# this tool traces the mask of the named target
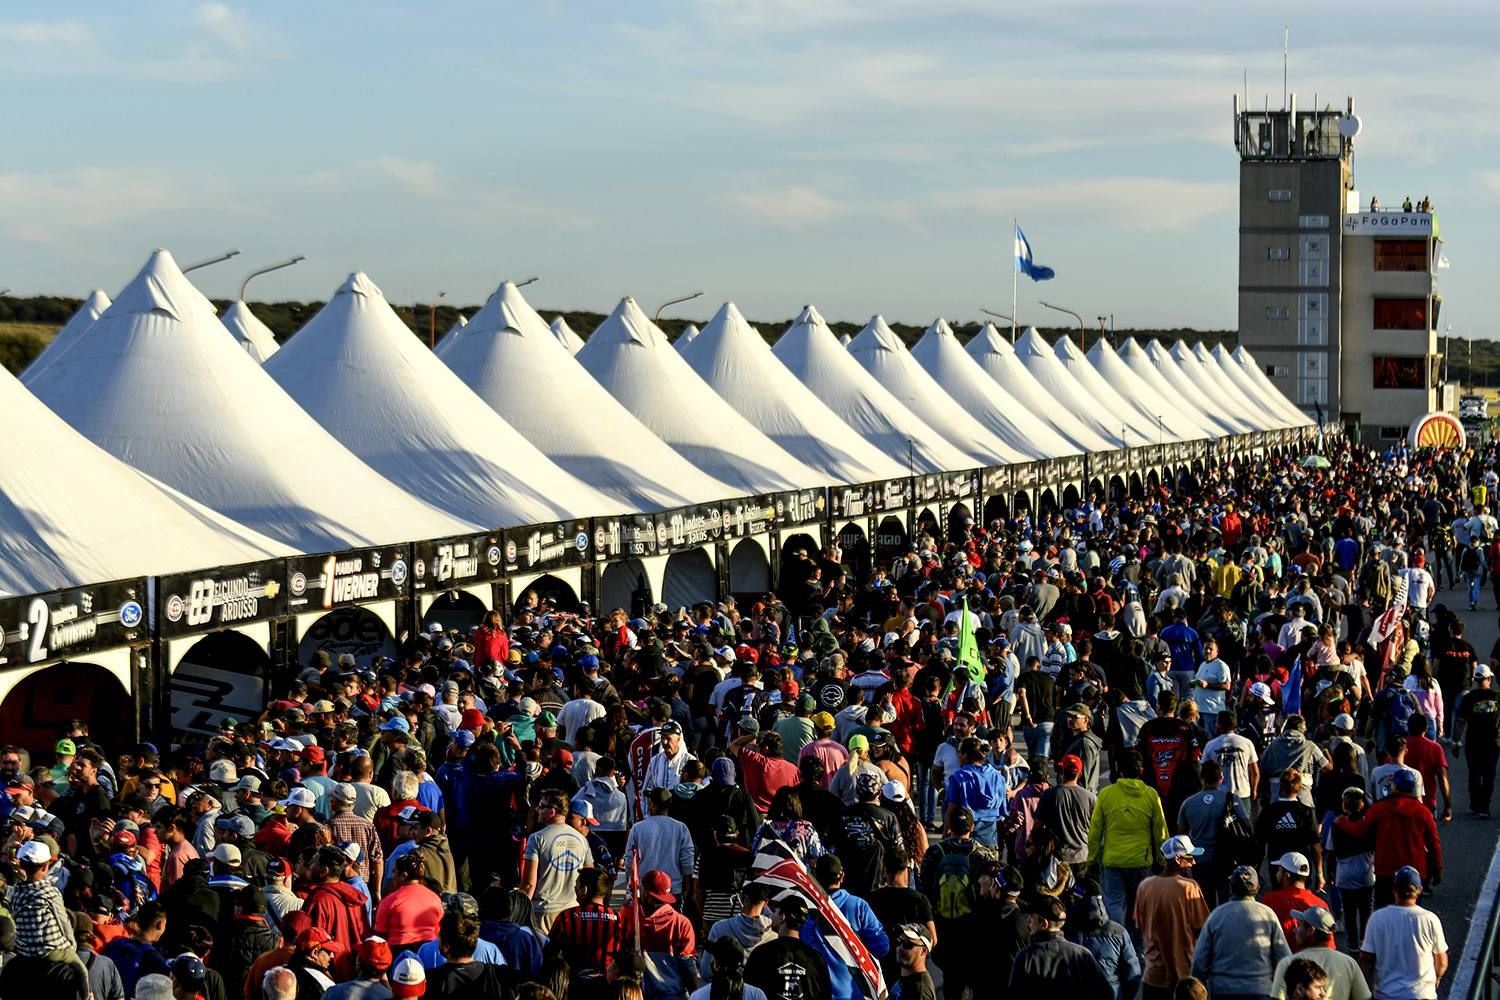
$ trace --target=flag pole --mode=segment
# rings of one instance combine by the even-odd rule
[[[1013,216],[1013,235],[1012,239],[1013,245],[1012,275],[1013,281],[1011,319],[1012,323],[1011,338],[1012,345],[1016,343],[1017,331],[1017,316],[1018,276],[1019,270],[1016,264],[1016,234],[1018,230],[1018,220]]]

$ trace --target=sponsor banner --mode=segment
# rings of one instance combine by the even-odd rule
[[[501,532],[459,536],[414,542],[412,546],[411,587],[413,592],[454,589],[476,582],[488,582],[503,578],[505,571],[503,560],[505,539]]]
[[[1012,487],[1014,479],[1013,466],[998,466],[982,470],[981,477],[981,483],[983,494],[987,497],[1008,492]]]
[[[1025,490],[1035,488],[1043,477],[1046,461],[1023,463],[1014,466],[1013,487],[1019,490]]]
[[[939,477],[940,496],[945,500],[954,500],[977,497],[979,490],[980,469],[945,473]]]
[[[596,540],[589,520],[578,519],[547,524],[508,529],[504,533],[502,568],[505,574],[543,572],[582,564],[595,558]]]
[[[286,563],[287,580],[286,593],[287,609],[291,614],[350,606],[403,597],[411,591],[410,547],[403,544],[356,549],[338,552],[289,558]]]
[[[641,514],[628,514],[607,518],[594,518],[593,523],[593,546],[596,560],[609,561],[655,555],[665,547],[668,533],[665,523],[657,523],[661,515]]]
[[[159,604],[159,635],[164,638],[224,628],[282,616],[286,613],[286,569],[284,560],[270,560],[215,568],[194,573],[172,575],[159,578],[157,593]]]
[[[912,478],[902,477],[872,484],[872,503],[875,512],[903,510],[912,506],[914,498]]]
[[[663,512],[658,519],[666,524],[667,536],[664,551],[675,552],[714,544],[724,535],[724,519],[719,505],[695,505]]]
[[[850,519],[865,516],[874,509],[873,496],[876,484],[837,486],[829,488],[829,507],[834,519]]]
[[[1430,237],[1435,233],[1435,217],[1432,213],[1387,211],[1347,213],[1343,218],[1343,231],[1345,236]]]
[[[775,497],[777,523],[779,527],[788,527],[823,521],[826,511],[826,491],[821,488],[780,492]]]
[[[1055,476],[1062,482],[1074,482],[1084,479],[1085,461],[1083,454],[1062,457],[1051,461]]]
[[[919,505],[929,503],[942,496],[942,476],[935,474],[925,474],[913,478],[914,492],[914,502]]]
[[[128,645],[147,636],[146,581],[140,577],[125,580],[60,590],[32,596],[0,599],[0,643],[5,667],[19,666],[61,659],[76,659],[89,652]]]
[[[1093,453],[1089,457],[1089,463],[1091,467],[1091,474],[1098,477],[1108,477],[1125,472],[1128,461],[1128,452],[1119,449],[1110,451]]]
[[[723,536],[727,539],[739,539],[751,535],[764,534],[771,531],[775,522],[775,498],[771,495],[755,496],[724,501],[719,505],[723,526]]]
[[[909,541],[905,527],[898,518],[888,517],[881,520],[876,527],[874,536],[875,544],[875,556],[877,561],[886,562],[905,552]]]
[[[171,726],[177,731],[214,735],[225,717],[232,717],[240,721],[252,721],[262,712],[266,703],[266,682],[260,674],[218,668],[190,661],[182,662],[170,679]]]

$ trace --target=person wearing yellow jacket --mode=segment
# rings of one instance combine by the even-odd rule
[[[1106,908],[1111,918],[1135,934],[1134,914],[1136,889],[1151,872],[1151,867],[1168,835],[1163,809],[1157,792],[1140,779],[1141,762],[1137,750],[1120,754],[1120,774],[1114,782],[1099,792],[1090,820],[1088,843],[1088,860],[1099,868]]]

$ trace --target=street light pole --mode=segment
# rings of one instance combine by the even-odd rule
[[[215,264],[229,260],[239,255],[241,251],[234,249],[226,252],[218,256],[195,263],[181,269],[183,274]]]
[[[1080,330],[1080,350],[1085,340],[1085,327],[1083,317],[1079,314],[1070,309],[1047,303],[1039,300],[1039,304],[1046,308],[1073,316],[1078,322]]]
[[[515,283],[515,287],[519,289],[535,282],[539,280],[539,276],[533,276]]]
[[[435,348],[435,310],[437,305],[446,295],[446,291],[440,291],[431,302],[429,308],[429,349]]]
[[[284,261],[255,270],[246,275],[239,288],[238,301],[244,301],[246,289],[251,280],[261,275],[292,266],[306,259],[305,256],[299,255]]]
[[[1009,323],[1013,323],[1014,321],[1011,316],[980,307],[980,311],[989,316],[1001,319]]]
[[[659,323],[661,313],[670,306],[683,303],[698,298],[704,294],[701,290],[688,295],[671,299],[665,302],[657,309],[653,318],[653,323]]]

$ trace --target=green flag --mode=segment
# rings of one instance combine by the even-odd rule
[[[985,672],[975,636],[974,617],[970,612],[965,601],[962,607],[959,629],[958,645],[956,658],[960,668],[966,669],[973,683],[983,687],[985,680]]]

